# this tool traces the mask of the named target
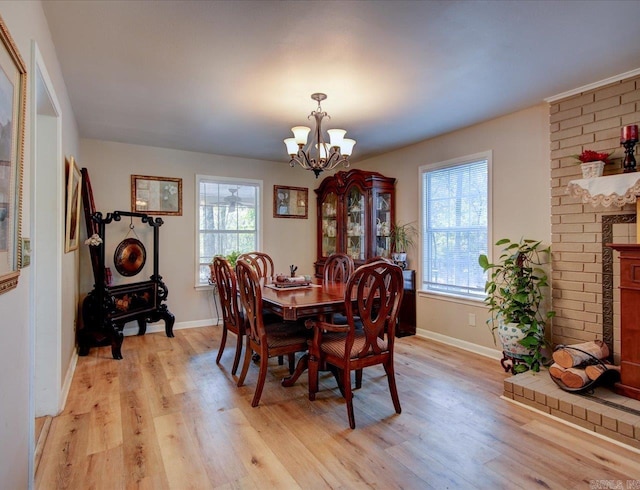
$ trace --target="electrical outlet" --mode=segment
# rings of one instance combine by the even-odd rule
[[[469,313],[468,316],[468,325],[474,327],[476,326],[476,318],[475,314],[471,313]]]

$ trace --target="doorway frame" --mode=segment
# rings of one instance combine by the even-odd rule
[[[62,293],[63,193],[62,112],[52,82],[36,41],[32,40],[31,47],[30,74],[28,92],[30,96],[29,118],[30,126],[29,207],[32,260],[29,273],[30,286],[29,295],[29,309],[31,313],[29,323],[30,375],[29,398],[29,487],[32,488],[35,474],[35,416],[57,415],[63,407],[69,386],[62,386]]]

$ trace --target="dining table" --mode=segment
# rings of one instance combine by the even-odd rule
[[[262,287],[263,307],[287,321],[295,321],[305,318],[323,316],[333,313],[344,311],[344,304],[345,284],[336,282],[323,282],[319,280],[314,280],[308,285],[288,287],[278,287],[272,282],[266,282]]]
[[[286,287],[279,287],[269,281],[264,282],[262,286],[262,292],[263,308],[279,316],[286,321],[296,321],[308,318],[324,320],[333,313],[343,313],[345,309],[345,292],[346,284],[335,282],[324,282],[320,280],[314,280],[311,284],[303,286]],[[286,387],[293,386],[302,373],[307,369],[309,357],[308,352],[299,359],[293,374],[283,379],[281,384]]]

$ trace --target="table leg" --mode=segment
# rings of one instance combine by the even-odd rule
[[[293,386],[302,373],[308,368],[309,358],[308,354],[305,353],[299,360],[293,373],[293,374],[289,376],[282,379],[281,384],[284,387],[289,387]]]

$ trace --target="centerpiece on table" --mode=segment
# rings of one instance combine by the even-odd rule
[[[602,176],[604,168],[604,165],[611,163],[610,159],[613,152],[609,153],[603,152],[598,152],[591,150],[584,150],[581,154],[573,156],[581,162],[581,167],[583,178],[593,178]]]

